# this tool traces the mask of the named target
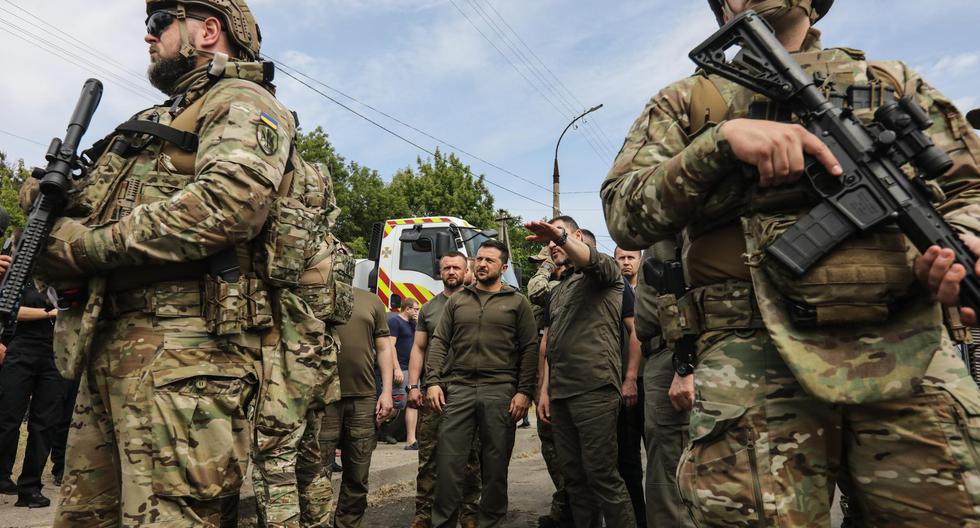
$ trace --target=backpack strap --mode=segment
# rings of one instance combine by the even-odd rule
[[[185,152],[191,153],[197,151],[198,143],[198,135],[191,132],[185,132],[169,126],[146,120],[130,120],[116,127],[115,133],[133,133],[149,135],[163,140],[173,144],[177,147]]]
[[[701,133],[706,126],[720,122],[726,117],[729,111],[729,106],[722,95],[720,89],[708,75],[698,74],[691,92],[690,109],[690,123],[689,136],[693,137]]]

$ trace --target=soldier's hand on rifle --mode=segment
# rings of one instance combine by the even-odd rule
[[[55,223],[47,242],[46,249],[39,254],[35,264],[36,275],[38,279],[45,283],[56,282],[80,278],[90,274],[93,270],[86,269],[82,254],[91,250],[86,242],[94,242],[88,239],[92,229],[71,218],[59,218]]]
[[[954,252],[949,249],[941,249],[937,246],[932,246],[922,255],[916,259],[914,269],[918,280],[932,291],[938,301],[945,305],[952,306],[959,304],[960,283],[966,275],[967,271],[962,265],[954,263]],[[971,308],[960,308],[961,319],[964,324],[970,326],[978,326],[977,314]],[[980,257],[980,238],[973,235],[961,235],[961,239],[973,253]],[[976,268],[971,272],[980,275],[980,260]]]
[[[7,269],[8,269],[12,262],[12,257],[8,255],[0,255],[0,276],[6,273]]]
[[[695,397],[694,374],[683,376],[675,373],[670,387],[668,393],[669,398],[674,408],[679,412],[690,411],[693,407]]]
[[[515,423],[522,420],[527,415],[530,404],[530,398],[526,395],[522,393],[517,393],[512,399],[509,406],[509,412],[510,416]]]
[[[802,176],[805,168],[804,153],[812,156],[823,165],[829,174],[839,177],[843,172],[841,166],[829,149],[820,139],[799,125],[751,119],[735,119],[721,124],[721,131],[736,158],[757,168],[760,178],[760,187],[772,187],[795,182]]]
[[[429,385],[427,392],[427,405],[438,414],[441,414],[445,405],[445,397],[442,388],[438,385]]]

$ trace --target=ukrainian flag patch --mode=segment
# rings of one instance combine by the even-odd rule
[[[278,122],[266,113],[262,113],[260,116],[260,120],[265,124],[270,127],[274,130],[278,130],[279,126]]]

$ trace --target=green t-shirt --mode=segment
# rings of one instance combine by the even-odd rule
[[[341,343],[338,365],[342,397],[359,396],[376,396],[375,374],[376,352],[374,348],[375,339],[379,337],[388,337],[390,333],[386,318],[386,311],[384,305],[376,295],[368,291],[355,288],[353,310],[350,320],[346,324],[336,327]]]

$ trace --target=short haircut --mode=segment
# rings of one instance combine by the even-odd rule
[[[501,259],[503,264],[507,264],[509,260],[509,251],[506,245],[502,242],[498,240],[490,239],[483,242],[478,248],[491,248],[499,250],[501,253]]]
[[[593,232],[587,229],[581,229],[582,234],[584,242],[590,246],[596,249],[597,242],[596,238]]]
[[[468,259],[466,255],[457,250],[453,250],[446,253],[440,259],[440,265],[441,267],[442,260],[448,258],[461,258],[468,263]]]
[[[642,253],[641,251],[637,250],[628,250],[621,247],[617,245],[614,250],[614,256],[617,256],[619,252],[628,253]]]
[[[414,298],[410,297],[403,300],[401,307],[401,311],[405,311],[409,309],[420,307],[420,303]]]
[[[556,221],[560,221],[566,225],[572,232],[576,231],[580,229],[579,225],[572,217],[565,215],[562,215],[554,217],[547,223],[552,224],[556,222]]]

